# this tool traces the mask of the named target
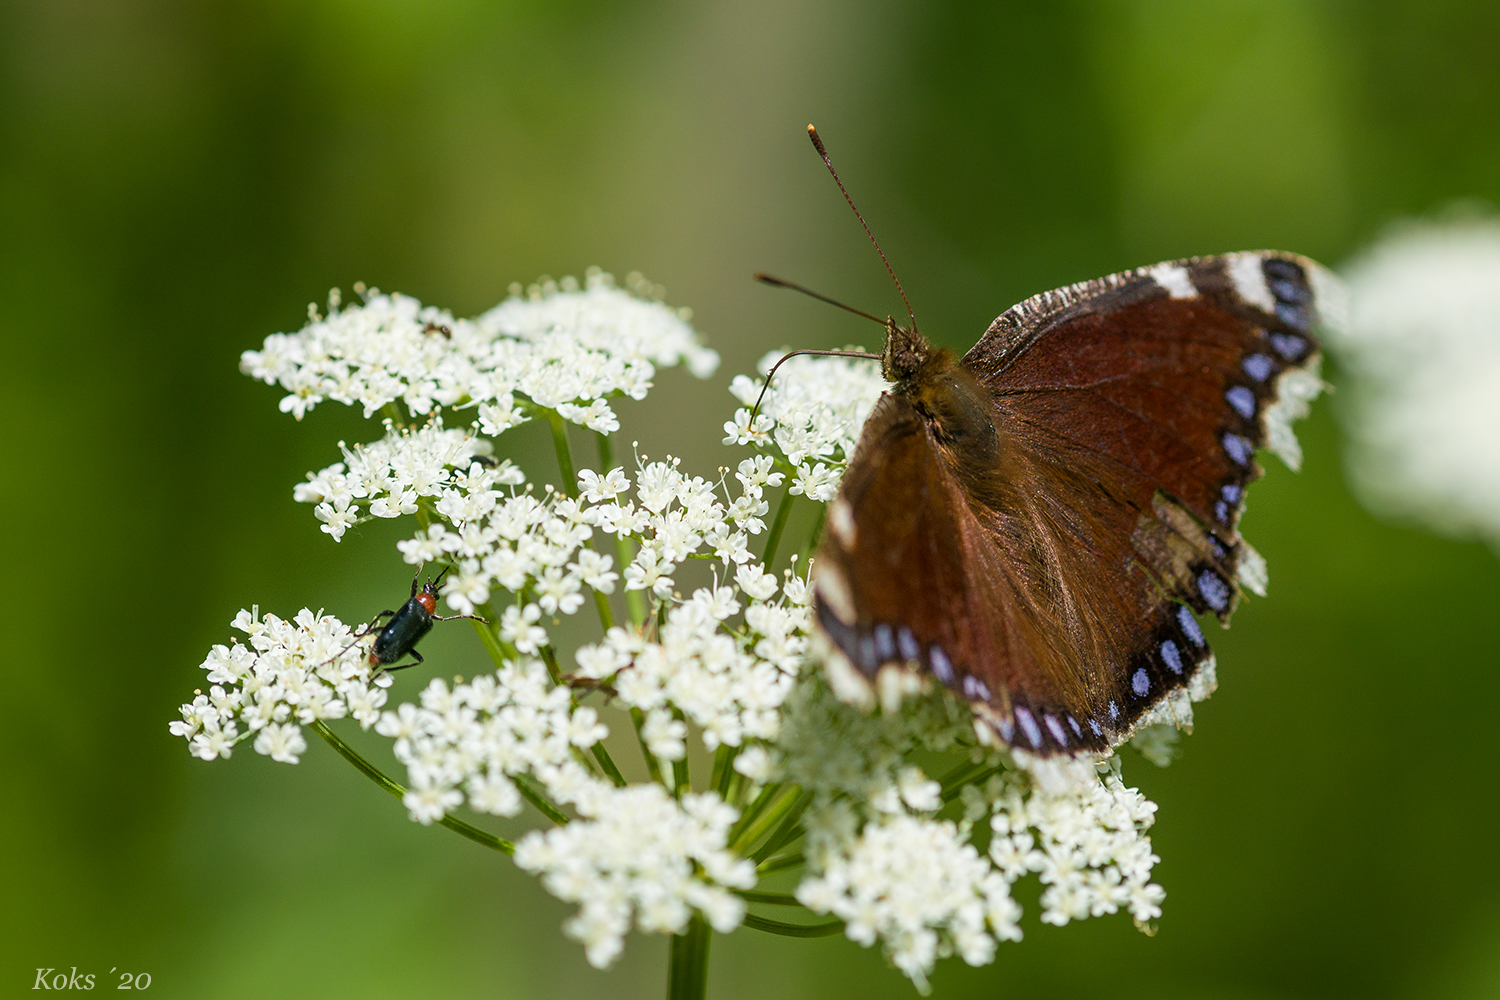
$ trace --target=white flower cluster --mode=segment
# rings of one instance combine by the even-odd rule
[[[576,706],[567,687],[553,684],[540,660],[528,658],[505,663],[495,675],[483,675],[449,689],[441,679],[433,679],[421,694],[421,707],[407,703],[383,714],[375,727],[379,734],[394,739],[394,756],[406,767],[410,786],[403,800],[414,820],[428,825],[467,801],[476,811],[512,817],[521,810],[521,795],[510,778],[529,774],[541,781],[554,801],[571,805],[596,782],[589,768],[574,756],[577,750],[589,748],[609,734],[593,708]]]
[[[543,885],[561,900],[583,904],[565,926],[566,933],[584,943],[589,963],[602,969],[619,954],[634,912],[636,925],[646,932],[679,933],[696,908],[714,929],[727,934],[743,921],[744,903],[724,887],[749,889],[756,883],[754,864],[727,851],[726,838],[739,813],[712,792],[684,795],[678,803],[658,784],[614,788],[596,784],[577,803],[580,819],[545,832],[533,831],[516,847],[517,866],[542,875]]]
[[[735,585],[698,589],[689,600],[669,609],[654,642],[620,626],[611,629],[602,643],[581,647],[576,654],[579,676],[611,681],[623,702],[648,714],[645,736],[653,755],[664,761],[680,760],[685,755],[684,726],[674,722],[674,708],[699,728],[704,746],[711,751],[721,745],[740,746],[745,739],[772,740],[779,734],[780,708],[800,667],[810,621],[809,591],[802,577],[788,576],[783,601],[774,602],[777,580],[753,562],[740,566],[734,577]],[[743,610],[743,623],[731,622]]]
[[[939,957],[957,952],[969,966],[983,965],[993,961],[997,940],[1020,940],[1020,906],[1010,897],[1009,883],[969,841],[956,823],[902,815],[869,825],[840,853],[830,858],[821,876],[805,880],[798,888],[797,898],[812,911],[833,914],[844,921],[848,938],[867,947],[881,940],[891,961],[923,991],[927,992],[927,975]]]
[[[1474,217],[1446,222],[1412,222],[1394,230],[1346,268],[1351,305],[1349,330],[1331,344],[1354,379],[1346,424],[1350,439],[1349,467],[1361,497],[1377,511],[1413,518],[1443,532],[1464,536],[1478,535],[1500,548],[1500,389],[1500,218]]]
[[[301,725],[351,716],[365,729],[376,723],[387,697],[388,677],[374,678],[363,654],[349,649],[355,633],[336,618],[316,614],[304,608],[290,623],[270,614],[262,620],[250,611],[240,610],[231,625],[249,636],[249,644],[216,645],[202,665],[211,686],[208,695],[197,694],[193,702],[181,706],[182,720],[170,723],[170,733],[188,739],[192,754],[204,760],[230,757],[234,745],[254,733],[254,750],[278,761],[295,764],[306,747]]]
[[[987,855],[1010,882],[1028,871],[1037,872],[1045,888],[1041,898],[1042,921],[1056,926],[1125,909],[1143,926],[1160,916],[1164,889],[1149,880],[1157,858],[1145,833],[1153,823],[1156,805],[1122,783],[1117,756],[1102,766],[1100,781],[1077,784],[1064,791],[1050,791],[1031,782],[1023,772],[1013,771],[993,779],[982,789],[966,789],[965,804],[969,818],[989,807],[992,834]]]
[[[330,294],[326,319],[310,307],[310,321],[299,333],[268,336],[261,350],[242,353],[241,371],[288,391],[280,406],[300,418],[324,399],[363,407],[366,417],[399,400],[411,414],[429,414],[439,407],[478,406],[481,429],[491,436],[530,417],[525,401],[554,410],[570,421],[605,433],[619,428],[607,396],[645,397],[657,368],[685,362],[701,378],[717,369],[718,354],[702,346],[684,314],[616,288],[610,275],[591,269],[583,288],[573,279],[533,286],[524,296],[515,285],[512,297],[474,320],[459,319],[407,296],[370,290],[360,306],[342,308],[337,290]]]
[[[338,542],[367,509],[366,517],[391,518],[416,513],[423,499],[441,496],[451,488],[463,489],[471,487],[462,470],[468,470],[477,457],[483,464],[492,448],[489,442],[471,432],[444,428],[440,414],[424,427],[397,429],[391,420],[385,420],[386,437],[370,444],[356,444],[352,448],[340,442],[346,460],[308,475],[307,480],[294,488],[294,500],[314,504],[316,517],[323,522],[321,529]],[[507,461],[483,473],[490,484],[515,484],[524,482],[524,476]]]
[[[832,500],[866,419],[886,387],[878,361],[837,357],[796,356],[778,369],[751,427],[751,411],[765,383],[740,374],[731,381],[730,392],[744,404],[724,426],[726,444],[765,446],[773,443],[794,473],[790,492],[821,502]],[[762,358],[759,367],[763,377],[784,354],[776,351]]]
[[[775,779],[792,781],[814,793],[804,817],[810,874],[797,889],[797,898],[810,909],[842,918],[849,938],[867,946],[880,941],[891,961],[921,987],[937,958],[956,953],[972,966],[992,961],[997,942],[1020,939],[1021,907],[1011,898],[1010,885],[1034,872],[1044,884],[1041,920],[1058,925],[1127,908],[1141,924],[1159,916],[1163,890],[1149,880],[1156,858],[1146,835],[1156,807],[1120,781],[1116,757],[1098,780],[1070,783],[1055,791],[1042,786],[1001,753],[974,747],[968,714],[951,698],[907,699],[898,714],[870,715],[839,700],[815,674],[801,680],[784,707],[782,735],[767,768]],[[962,787],[963,818],[958,821],[937,818],[945,803],[942,787],[910,762],[911,749],[947,750],[967,745],[974,769],[993,774],[985,784]],[[970,842],[974,825],[988,816],[991,833],[987,854]]]

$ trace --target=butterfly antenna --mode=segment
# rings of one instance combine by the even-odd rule
[[[914,313],[901,285],[878,242],[842,183],[832,163],[831,159],[814,126],[810,123],[807,128],[809,136],[814,146],[866,233],[886,267],[907,309],[914,331],[917,326]]]
[[[883,326],[885,325],[885,320],[805,287],[799,284],[774,277],[762,272],[756,272],[753,276],[755,280],[770,286],[791,289],[864,318],[871,320]]]
[[[747,428],[753,429],[754,422],[765,394],[777,369],[789,359],[799,355],[846,357],[870,360],[881,360],[882,355],[868,352],[840,350],[800,349],[783,355],[772,367],[767,374],[764,384],[751,413]],[[885,323],[877,318],[877,322]]]

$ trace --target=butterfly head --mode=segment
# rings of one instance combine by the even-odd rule
[[[889,382],[899,385],[908,385],[919,379],[934,354],[934,349],[921,333],[897,324],[893,318],[886,317],[886,341],[881,357],[883,377]]]

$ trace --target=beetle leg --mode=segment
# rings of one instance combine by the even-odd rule
[[[422,656],[414,649],[408,651],[409,655],[414,658],[413,662],[404,663],[397,665],[386,665],[383,669],[387,672],[392,672],[412,666],[419,665],[425,662]]]
[[[461,615],[446,616],[432,615],[434,621],[443,621],[468,618],[488,625],[487,619],[476,615],[469,615],[459,614]]]

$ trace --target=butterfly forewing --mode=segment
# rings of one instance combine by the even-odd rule
[[[915,381],[897,384],[871,417],[830,514],[816,590],[819,621],[858,672],[873,678],[884,663],[915,663],[969,699],[1005,742],[1036,752],[1100,750],[1125,739],[1144,715],[1190,683],[1211,655],[1192,610],[1228,619],[1244,582],[1262,585],[1260,562],[1236,533],[1246,485],[1261,474],[1253,453],[1267,444],[1294,458],[1287,425],[1317,390],[1315,326],[1327,308],[1316,293],[1327,283],[1317,265],[1288,254],[1248,253],[1166,263],[1043,294],[1006,311],[960,363],[966,377],[932,368]],[[941,396],[972,392],[988,407],[998,440],[979,463],[963,436],[947,433]]]

